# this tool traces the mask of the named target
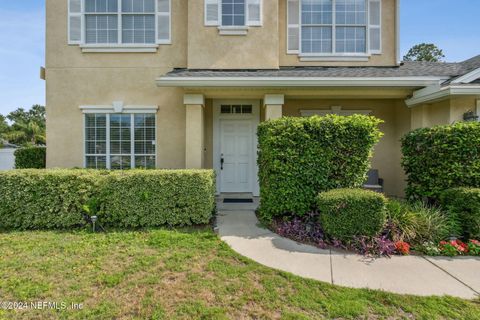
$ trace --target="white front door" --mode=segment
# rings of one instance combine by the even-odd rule
[[[230,100],[213,100],[213,165],[217,175],[217,193],[252,193],[257,197],[259,193],[258,177],[257,179],[258,169],[256,161],[257,157],[257,143],[256,133],[260,118],[260,100]]]
[[[252,120],[220,120],[220,138],[221,166],[220,175],[222,192],[252,192],[251,174],[252,166],[253,141],[252,130]]]

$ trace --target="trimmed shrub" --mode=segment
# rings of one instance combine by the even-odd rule
[[[101,201],[103,205],[102,213],[98,216],[105,225],[123,228],[137,228],[148,227],[194,225],[207,224],[211,220],[215,201],[215,187],[213,171],[148,171],[126,171],[119,174],[113,174],[109,175],[101,194]]]
[[[26,147],[18,149],[14,152],[15,158],[15,169],[44,169],[46,166],[46,147],[31,146],[33,147]]]
[[[87,212],[91,215],[98,215],[100,224],[107,227],[118,228],[132,228],[166,226],[183,226],[209,223],[214,209],[215,180],[213,170],[163,170],[116,172],[89,170],[17,170],[0,173],[0,229],[69,229],[84,226],[83,214]]]
[[[338,189],[318,194],[317,205],[320,215],[320,222],[325,232],[329,237],[343,241],[351,241],[358,237],[373,237],[379,235],[383,228],[386,221],[386,198],[381,194],[366,190],[360,189]]]
[[[453,188],[455,189],[450,189],[444,192],[441,197],[441,204],[450,215],[457,218],[461,225],[462,229],[462,235],[465,240],[476,239],[480,239],[480,189],[476,188]]]
[[[402,140],[402,148],[403,156],[402,165],[408,177],[406,193],[409,199],[420,200],[427,199],[431,202],[438,202],[441,193],[445,190],[458,187],[480,187],[480,122],[467,122],[451,125],[417,129],[404,136]]]
[[[387,206],[388,230],[393,241],[405,241],[417,248],[424,246],[427,243],[437,243],[442,240],[448,239],[451,236],[458,236],[460,232],[460,227],[456,219],[446,214],[436,207],[428,206],[422,202],[418,202],[411,204],[406,202],[394,200],[389,200]]]
[[[324,117],[315,116],[307,118],[287,117],[262,123],[258,128],[259,148],[259,154],[258,158],[261,199],[260,217],[269,222],[274,216],[282,216],[286,214],[302,216],[311,210],[315,204],[315,199],[319,192],[345,187],[360,187],[365,180],[373,147],[377,143],[381,136],[378,126],[382,121],[373,117],[358,115],[347,117],[331,115]]]

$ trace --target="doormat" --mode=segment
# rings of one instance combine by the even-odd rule
[[[253,199],[247,199],[231,198],[225,198],[223,202],[226,203],[253,203]]]

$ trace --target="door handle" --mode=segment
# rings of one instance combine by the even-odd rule
[[[220,162],[221,164],[221,170],[223,170],[224,160],[223,156],[222,154]]]

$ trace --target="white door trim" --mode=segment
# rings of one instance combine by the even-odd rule
[[[252,120],[252,126],[253,148],[252,154],[250,174],[250,181],[252,182],[251,191],[254,196],[259,196],[258,168],[257,161],[258,140],[257,137],[257,129],[260,122],[260,100],[239,100],[235,99],[227,100],[221,99],[223,100],[213,100],[213,167],[217,174],[217,194],[221,194],[222,190],[220,175],[221,170],[220,157],[221,159],[220,135],[220,120],[224,119],[237,120]],[[220,110],[222,104],[252,104],[252,114],[221,114]]]

